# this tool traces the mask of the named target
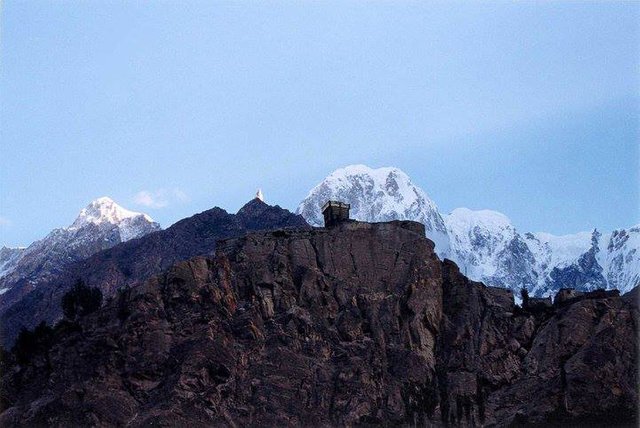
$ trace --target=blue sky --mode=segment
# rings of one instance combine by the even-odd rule
[[[461,3],[378,2],[24,2],[3,2],[0,31],[0,245],[26,245],[55,228],[70,224],[84,204],[106,194],[126,207],[147,212],[164,226],[216,205],[235,212],[262,186],[268,202],[294,209],[310,188],[333,170],[352,163],[400,167],[435,200],[444,214],[459,206],[496,209],[508,215],[519,230],[571,233],[596,227],[604,231],[639,223],[640,2],[483,2]]]

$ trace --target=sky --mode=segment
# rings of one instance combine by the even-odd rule
[[[3,1],[0,13],[0,245],[25,246],[56,228],[71,224],[81,208],[100,196],[109,196],[128,209],[146,212],[165,227],[182,218],[218,205],[234,213],[262,187],[267,202],[294,210],[310,189],[335,169],[354,163],[399,167],[430,195],[444,214],[458,207],[498,210],[508,216],[519,230],[566,234],[596,228],[603,231],[640,224],[640,2],[321,2],[184,2],[166,1],[76,1]]]

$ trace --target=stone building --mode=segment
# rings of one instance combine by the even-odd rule
[[[329,200],[330,201],[326,202],[322,208],[324,219],[325,227],[332,227],[340,223],[345,222],[350,220],[349,215],[350,205],[342,202]]]

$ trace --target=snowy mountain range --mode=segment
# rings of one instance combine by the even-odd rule
[[[331,198],[351,204],[351,218],[373,222],[397,219],[418,221],[425,224],[427,236],[435,242],[438,256],[455,261],[469,278],[492,285],[510,288],[516,291],[525,286],[532,295],[541,296],[551,295],[561,288],[568,287],[589,290],[600,288],[616,288],[624,293],[640,283],[640,225],[603,234],[596,230],[558,237],[547,233],[520,233],[505,214],[488,210],[475,211],[465,208],[457,208],[447,215],[442,215],[433,201],[399,169],[390,167],[373,169],[363,165],[354,165],[336,170],[311,190],[309,194],[300,204],[297,211],[312,225],[320,226],[323,222],[319,207]]]
[[[320,226],[324,223],[320,208],[329,198],[351,203],[351,217],[361,221],[376,222],[395,220],[414,220],[424,224],[427,236],[434,241],[439,257],[454,260],[468,277],[487,284],[510,288],[516,291],[525,286],[533,296],[547,296],[564,287],[592,290],[599,288],[617,288],[624,293],[640,283],[640,225],[607,233],[596,230],[558,237],[547,233],[521,233],[504,214],[488,210],[475,211],[465,208],[459,208],[444,216],[429,196],[400,169],[388,167],[375,169],[362,165],[352,165],[334,171],[310,191],[297,210],[311,226]],[[70,226],[54,230],[45,237],[25,248],[0,248],[0,309],[18,300],[39,282],[53,277],[69,264],[86,258],[121,243],[161,229],[148,215],[127,210],[106,197],[95,200],[85,207]]]
[[[84,259],[100,251],[114,246],[122,242],[137,238],[161,229],[159,224],[153,221],[148,215],[127,210],[120,206],[108,197],[102,197],[92,202],[80,211],[79,215],[70,226],[53,230],[44,238],[31,244],[26,248],[11,248],[3,247],[0,251],[0,304],[5,305],[21,296],[30,285],[60,272],[64,266],[72,262]],[[17,283],[22,286],[16,288]]]

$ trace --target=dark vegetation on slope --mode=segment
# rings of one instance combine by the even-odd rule
[[[0,355],[2,362],[4,370],[14,362],[25,366],[42,357],[50,369],[49,351],[60,336],[70,331],[82,331],[80,324],[81,318],[99,310],[102,304],[103,297],[100,289],[87,286],[79,279],[72,289],[65,293],[62,298],[62,308],[64,319],[57,323],[53,328],[43,321],[31,331],[23,326],[9,354],[0,348]]]

